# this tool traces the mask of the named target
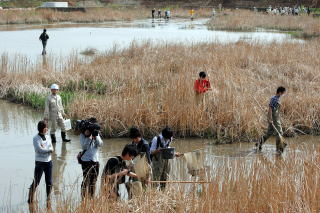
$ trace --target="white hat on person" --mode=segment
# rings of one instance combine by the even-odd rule
[[[59,90],[59,86],[56,84],[52,84],[51,87],[51,89],[54,89]]]

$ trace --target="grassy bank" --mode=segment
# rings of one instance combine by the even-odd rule
[[[220,162],[219,166],[215,167],[211,164],[207,171],[209,177],[210,184],[206,184],[201,193],[197,193],[196,189],[199,185],[186,185],[190,188],[185,188],[186,184],[172,184],[163,192],[156,191],[152,189],[148,189],[141,197],[137,197],[127,202],[116,202],[108,199],[104,196],[99,196],[92,200],[88,200],[80,204],[77,203],[72,196],[68,196],[58,201],[56,212],[74,212],[78,213],[91,212],[182,212],[250,212],[317,212],[320,207],[320,203],[318,198],[320,194],[320,188],[319,181],[320,171],[318,166],[320,162],[320,151],[319,146],[301,145],[298,147],[291,146],[290,151],[286,152],[284,157],[276,156],[266,156],[262,155],[254,157],[245,158],[227,159],[217,158],[213,161]]]
[[[109,6],[111,7],[97,8],[90,8],[86,9],[86,12],[62,12],[50,10],[5,10],[0,12],[0,24],[37,24],[56,23],[63,22],[86,23],[95,23],[109,21],[128,21],[140,19],[144,19],[151,18],[151,10],[144,7],[123,7],[119,6],[115,7]],[[173,18],[189,18],[188,10],[179,8],[171,8],[170,6],[166,9],[171,9],[171,14]],[[211,13],[211,9],[198,9],[197,12],[197,17],[210,17]],[[164,15],[164,12],[161,13]]]
[[[40,65],[10,66],[4,56],[1,59],[2,69],[0,81],[0,89],[2,97],[8,96],[10,90],[16,91],[25,84],[36,85],[42,88],[48,88],[51,83],[55,82],[61,85],[62,91],[71,92],[76,94],[69,106],[69,113],[76,118],[82,118],[94,116],[103,124],[105,135],[113,137],[121,135],[131,126],[137,126],[143,130],[145,134],[152,135],[156,133],[165,125],[171,126],[176,132],[176,136],[199,136],[216,137],[222,140],[230,141],[241,140],[253,140],[259,137],[265,129],[266,123],[266,112],[269,99],[280,84],[288,88],[288,94],[283,100],[283,124],[287,134],[293,131],[291,127],[299,129],[307,133],[317,133],[320,129],[320,114],[318,104],[320,100],[319,90],[320,80],[318,72],[320,65],[320,40],[315,39],[306,43],[295,43],[251,44],[240,42],[233,44],[197,44],[189,46],[179,45],[164,45],[153,46],[147,43],[141,46],[137,46],[133,43],[130,48],[123,50],[114,49],[102,56],[98,56],[89,64],[83,64],[75,58],[69,60],[68,65],[63,72],[56,72],[54,63],[49,61],[45,69]],[[195,103],[193,88],[193,83],[201,69],[207,71],[211,79],[214,91],[209,93],[206,98],[207,106],[203,108]],[[19,64],[16,59],[13,64]]]
[[[305,15],[295,16],[291,16],[270,15],[263,13],[257,13],[245,10],[240,10],[236,11],[228,11],[220,14],[208,22],[208,26],[212,29],[218,30],[237,31],[255,31],[261,28],[271,30],[277,30],[286,32],[290,32],[294,37],[301,38],[311,38],[320,36],[320,19]]]

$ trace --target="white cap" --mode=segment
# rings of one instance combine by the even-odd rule
[[[56,84],[52,84],[51,87],[51,89],[54,89],[59,90],[59,86]]]

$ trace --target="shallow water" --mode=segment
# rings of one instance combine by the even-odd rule
[[[208,30],[205,24],[207,20],[197,20],[192,22],[189,20],[180,19],[167,21],[159,20],[148,20],[128,22],[108,22],[100,24],[70,24],[36,25],[28,25],[0,26],[0,54],[7,53],[11,56],[19,55],[26,56],[30,61],[41,60],[42,45],[38,38],[42,32],[42,28],[47,27],[50,38],[48,42],[47,49],[48,56],[53,56],[62,58],[76,52],[81,52],[88,48],[93,48],[101,52],[109,50],[115,46],[122,48],[128,47],[132,41],[140,42],[149,41],[156,44],[161,42],[172,43],[180,43],[189,44],[201,42],[214,42],[225,43],[243,41],[259,41],[264,43],[290,41],[300,41],[291,38],[291,36],[283,33],[269,32],[236,32],[214,31]]]
[[[36,124],[42,117],[42,112],[36,111],[28,107],[0,100],[0,168],[1,172],[0,179],[0,212],[26,211],[27,207],[26,201],[27,197],[27,190],[33,179],[34,161],[34,152],[32,143],[32,139],[36,132]],[[225,161],[233,161],[242,158],[250,159],[262,155],[271,159],[275,157],[275,147],[272,141],[265,146],[262,154],[256,154],[251,143],[243,143],[220,145],[209,145],[214,142],[212,140],[192,139],[176,139],[173,144],[177,151],[184,153],[198,149],[205,149],[205,166],[214,172],[215,168]],[[82,179],[82,173],[80,165],[76,162],[76,156],[80,149],[79,137],[75,135],[70,135],[73,143],[62,143],[59,136],[53,155],[53,164],[54,196],[58,196],[73,191],[73,195],[75,199],[79,199],[79,189]],[[108,158],[112,156],[119,155],[124,145],[131,141],[128,139],[104,139],[104,145],[100,153],[100,162],[102,169]],[[188,174],[185,161],[182,159],[173,159],[171,167],[171,179],[176,180],[190,180],[191,176]],[[301,144],[306,142],[310,144],[319,144],[320,137],[305,136],[293,139],[289,139],[289,144]],[[42,178],[39,189],[38,198],[42,204],[45,196],[44,178]]]

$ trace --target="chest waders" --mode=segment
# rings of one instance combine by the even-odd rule
[[[276,147],[277,151],[279,151],[283,150],[284,146],[284,144],[281,139],[278,133],[279,132],[282,137],[283,131],[281,126],[280,115],[280,105],[278,105],[278,106],[272,109],[272,115],[273,125],[269,123],[268,129],[266,134],[263,137],[261,142],[259,146],[259,149],[261,149],[262,144],[266,142],[271,136],[276,136]],[[276,127],[276,131],[275,129]]]
[[[159,154],[153,156],[152,165],[152,169],[153,179],[156,181],[167,181],[170,171],[170,164],[169,159],[163,159],[161,153],[157,153]],[[160,185],[161,189],[164,189],[166,185],[165,183],[161,183]]]

